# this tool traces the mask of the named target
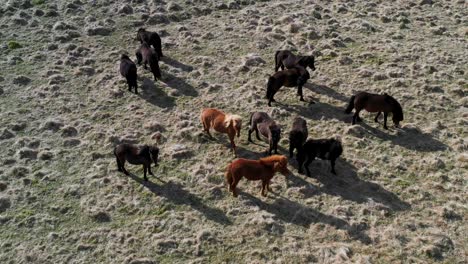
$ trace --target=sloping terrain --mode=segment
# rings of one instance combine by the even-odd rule
[[[468,107],[467,65],[468,7],[466,1],[322,1],[167,1],[153,0],[118,1],[110,0],[82,1],[10,1],[0,6],[1,69],[0,82],[0,263],[268,263],[335,263],[346,262],[369,263],[466,263],[468,243],[467,217]],[[281,153],[287,155],[287,133],[296,114],[306,118],[311,138],[340,137],[345,151],[336,164],[337,175],[331,175],[328,161],[315,160],[311,166],[314,179],[298,174],[296,161],[290,158],[291,177],[275,176],[272,183],[273,192],[262,198],[258,183],[243,181],[239,184],[240,196],[234,199],[224,185],[224,168],[233,158],[226,135],[217,134],[213,141],[203,134],[199,118],[201,108],[214,107],[243,116],[244,128],[238,141],[240,157],[257,158],[264,156],[267,143],[247,144],[248,115],[254,111],[267,111],[282,125]],[[265,105],[266,80],[274,72],[274,52],[279,49],[290,49],[299,54],[314,54],[318,60],[304,91],[307,102],[300,102],[294,88],[281,88],[272,107]],[[138,67],[140,95],[131,94],[118,71],[120,54],[126,53],[135,61],[136,32],[141,26],[161,34],[165,57],[160,63],[164,80],[155,82],[150,71]],[[351,116],[343,113],[350,96],[362,90],[393,95],[404,107],[403,127],[386,130],[368,113],[362,113],[363,123],[351,126]],[[112,149],[120,142],[155,144],[157,135],[162,135],[160,162],[149,182],[144,183],[142,166],[127,166],[133,174],[129,177],[117,171]]]

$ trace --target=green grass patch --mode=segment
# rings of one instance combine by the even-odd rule
[[[32,4],[35,5],[41,5],[45,4],[45,0],[32,0]]]
[[[22,45],[16,41],[12,40],[13,41],[9,41],[7,45],[8,45],[8,49],[14,50],[15,49],[22,48]]]

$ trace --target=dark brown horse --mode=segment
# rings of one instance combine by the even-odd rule
[[[288,69],[295,67],[297,65],[299,65],[305,68],[308,67],[313,71],[315,71],[315,65],[314,67],[315,60],[314,56],[298,56],[294,55],[291,51],[287,50],[279,50],[281,51],[276,51],[275,56],[275,72],[277,72],[280,67],[283,71],[285,67]]]
[[[125,162],[127,161],[131,164],[137,165],[142,164],[144,169],[144,180],[146,181],[148,180],[146,175],[147,171],[152,176],[151,165],[153,161],[156,167],[158,164],[158,157],[159,151],[158,147],[145,145],[142,146],[130,144],[118,144],[114,149],[114,154],[116,158],[118,171],[124,172],[127,176],[129,173],[125,168]]]
[[[136,95],[137,93],[138,95],[137,86],[137,68],[135,64],[127,55],[123,54],[121,56],[120,71],[121,75],[126,78],[126,79],[128,86],[129,91],[131,91],[131,88],[134,87]]]
[[[251,133],[255,130],[257,140],[261,140],[258,132],[268,139],[269,145],[268,155],[272,155],[271,154],[274,149],[276,155],[278,153],[277,149],[278,147],[278,143],[280,139],[281,135],[281,129],[277,123],[265,112],[253,112],[250,118],[250,127],[248,133],[248,141],[253,142],[251,138]]]
[[[338,157],[342,154],[343,150],[342,144],[339,140],[333,139],[319,139],[315,140],[309,138],[303,146],[302,151],[298,153],[298,162],[299,167],[298,172],[302,174],[302,167],[304,166],[306,170],[308,178],[312,176],[310,174],[309,167],[310,163],[317,157],[323,160],[330,160],[331,164],[331,172],[336,175],[335,166],[335,162]]]
[[[142,62],[144,66],[144,69],[147,69],[147,64],[151,65],[150,66],[150,69],[153,74],[155,81],[159,78],[161,78],[161,74],[159,66],[159,57],[157,53],[150,47],[148,43],[144,42],[143,42],[140,47],[136,52],[137,62],[138,65],[141,65]]]
[[[271,102],[275,102],[274,96],[279,90],[282,86],[291,87],[298,87],[298,94],[300,97],[300,101],[304,101],[302,87],[307,81],[311,77],[305,68],[301,66],[295,66],[293,68],[277,72],[268,79],[267,88],[266,98],[268,99],[268,106],[271,106]]]
[[[289,148],[290,158],[294,157],[293,156],[294,149],[296,149],[298,153],[296,157],[298,157],[302,151],[303,144],[306,142],[308,136],[308,132],[306,120],[305,120],[299,116],[294,119],[293,123],[292,128],[289,134]]]
[[[237,159],[233,161],[226,167],[225,178],[228,186],[228,190],[232,192],[234,197],[237,197],[236,186],[243,176],[244,177],[251,181],[256,180],[262,180],[262,185],[261,194],[266,197],[267,191],[271,191],[269,187],[270,182],[275,173],[279,172],[287,177],[290,173],[287,167],[287,158],[282,155],[273,155],[259,160]]]
[[[357,121],[361,121],[359,114],[362,109],[364,109],[369,112],[378,112],[374,119],[375,122],[378,122],[378,119],[382,111],[384,114],[384,128],[388,129],[387,125],[387,121],[388,113],[393,113],[393,122],[396,128],[398,127],[400,121],[403,121],[403,111],[401,106],[396,99],[386,93],[382,94],[375,94],[364,92],[360,92],[355,95],[351,97],[349,104],[344,113],[351,113],[354,107],[355,111],[352,122],[353,126]]]
[[[142,28],[140,28],[137,33],[137,35],[136,39],[141,43],[145,42],[153,46],[157,53],[158,53],[159,57],[163,57],[162,49],[161,40],[160,36],[155,32],[146,31],[146,29]]]

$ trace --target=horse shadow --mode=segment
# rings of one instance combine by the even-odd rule
[[[423,152],[428,152],[443,151],[448,149],[449,147],[445,144],[438,140],[434,138],[430,134],[424,133],[415,128],[411,128],[405,127],[398,129],[397,134],[395,135],[389,134],[381,130],[371,126],[363,122],[358,123],[370,134],[383,140],[388,140],[392,142],[392,144],[398,145],[411,150]]]
[[[149,79],[150,78],[143,77],[141,88],[143,90],[143,94],[140,94],[140,98],[141,97],[150,103],[159,107],[164,108],[173,108],[176,104],[175,105],[175,100],[174,98],[167,95],[162,89],[158,89],[155,84],[153,80]]]
[[[321,223],[332,226],[338,229],[346,231],[351,238],[358,240],[365,244],[371,243],[370,237],[365,232],[368,226],[356,225],[351,225],[343,219],[329,215],[324,214],[314,209],[290,200],[285,197],[280,196],[274,199],[272,203],[266,203],[254,196],[245,192],[241,191],[239,193],[244,197],[249,200],[249,202],[257,206],[262,210],[266,211],[272,214],[277,218],[285,222],[300,226],[306,227],[306,228],[315,223]]]
[[[306,105],[301,103],[297,104],[288,105],[280,103],[277,103],[279,107],[283,108],[289,112],[305,117],[305,118],[318,121],[324,119],[330,120],[331,119],[335,119],[347,123],[351,123],[352,119],[352,115],[348,115],[344,113],[344,108],[338,107],[327,103],[323,103],[316,99],[313,104],[310,103]]]
[[[343,102],[347,102],[348,98],[340,93],[339,93],[327,86],[314,83],[307,83],[302,86],[306,88],[309,90],[319,94],[323,94]]]
[[[203,214],[206,218],[210,220],[218,223],[224,225],[231,225],[232,221],[228,218],[222,210],[215,208],[208,207],[204,204],[202,199],[191,193],[183,188],[181,184],[170,181],[166,182],[162,185],[158,185],[150,181],[146,181],[130,173],[129,177],[143,186],[156,195],[159,195],[165,197],[173,203],[179,205],[187,205]]]
[[[193,86],[189,84],[183,79],[171,74],[167,72],[164,73],[164,77],[163,79],[166,84],[170,87],[177,90],[183,94],[183,95],[188,96],[194,97],[198,96],[198,92]]]
[[[363,180],[358,177],[355,167],[347,161],[341,158],[339,158],[336,163],[337,176],[329,172],[330,166],[329,161],[317,160],[313,161],[309,167],[312,176],[320,182],[323,186],[318,188],[317,192],[325,193],[330,195],[339,196],[344,199],[358,203],[367,203],[371,201],[379,203],[385,206],[390,212],[403,211],[411,208],[410,204],[402,200],[395,194],[372,182]],[[295,167],[297,168],[297,163]]]
[[[182,63],[172,58],[165,56],[166,57],[162,57],[161,60],[162,61],[166,64],[167,64],[175,68],[181,69],[181,70],[185,72],[189,72],[193,71],[194,67],[193,66]]]

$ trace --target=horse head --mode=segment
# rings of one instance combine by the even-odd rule
[[[242,126],[242,118],[238,115],[226,115],[225,120],[225,124],[226,128],[227,128],[231,127],[235,132],[237,135],[237,137],[240,137],[240,133]]]
[[[274,155],[274,156],[276,159],[274,163],[273,168],[275,172],[279,172],[285,176],[289,176],[290,174],[290,172],[287,167],[287,158],[283,155]]]

